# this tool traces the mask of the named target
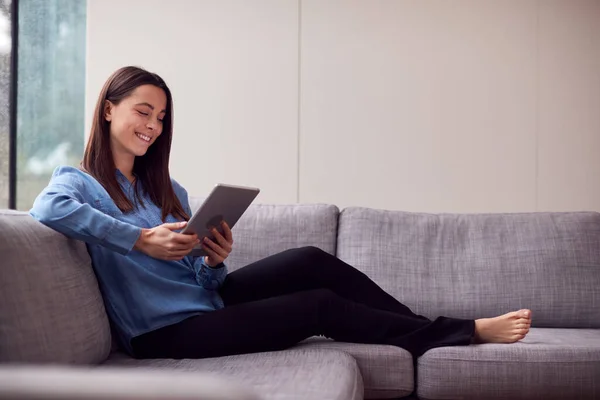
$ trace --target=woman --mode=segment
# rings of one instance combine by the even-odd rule
[[[200,358],[285,349],[310,336],[323,335],[339,341],[395,345],[407,349],[416,357],[434,347],[486,342],[510,343],[525,338],[531,323],[530,310],[520,310],[493,318],[468,320],[440,317],[433,321],[415,314],[380,288],[365,275],[337,258],[313,247],[287,250],[228,274],[224,262],[232,250],[234,242],[230,228],[223,223],[223,236],[215,231],[215,242],[180,233],[191,213],[186,190],[170,178],[168,168],[172,136],[173,110],[171,92],[160,76],[135,67],[125,67],[115,72],[103,87],[96,106],[93,124],[81,168],[61,167],[56,169],[49,184],[37,198],[30,214],[44,224],[70,237],[86,242],[100,286],[108,314],[121,344],[132,356],[140,358]],[[187,255],[199,243],[208,256],[197,258]]]

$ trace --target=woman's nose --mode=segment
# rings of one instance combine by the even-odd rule
[[[149,129],[156,130],[158,125],[157,121],[151,120],[149,120],[147,124],[147,128]]]

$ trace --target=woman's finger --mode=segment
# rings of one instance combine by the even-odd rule
[[[198,240],[197,241],[185,244],[176,244],[172,247],[168,249],[169,253],[174,254],[178,254],[184,252],[188,252],[190,251],[200,243]]]
[[[210,231],[212,232],[214,236],[216,241],[219,245],[221,247],[229,253],[231,250],[231,246],[230,244],[217,229],[214,228]]]
[[[207,246],[211,249],[220,257],[225,258],[227,257],[229,253],[224,249],[213,241],[207,238],[206,237],[203,244]]]
[[[222,221],[221,224],[223,228],[224,236],[226,240],[230,245],[233,244],[233,239],[232,232],[228,224],[224,221]]]
[[[212,249],[206,244],[202,242],[202,246],[208,257],[217,263],[223,262],[224,258],[220,256]]]
[[[199,237],[195,234],[183,234],[174,232],[172,238],[173,242],[178,244],[181,245],[188,245],[193,243],[197,241]]]

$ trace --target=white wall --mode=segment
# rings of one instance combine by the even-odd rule
[[[587,209],[600,211],[600,0],[550,1],[540,1],[539,18],[538,77],[538,137],[539,171],[537,183],[538,210],[572,210]]]
[[[111,72],[124,64],[138,64],[162,75],[172,87],[176,107],[172,175],[185,185],[193,196],[205,194],[216,181],[261,186],[260,202],[330,202],[342,207],[352,205],[426,212],[484,212],[600,209],[600,0],[411,1],[373,0],[170,0],[88,0],[87,121],[101,85]],[[187,162],[196,156],[197,164]]]
[[[159,0],[88,0],[87,74],[86,108],[88,125],[97,96],[104,82],[113,71],[124,65],[138,65],[160,74],[171,88],[175,109],[173,146],[171,157],[171,175],[186,187],[191,195],[206,195],[215,183],[222,182],[260,187],[262,192],[257,201],[292,202],[297,200],[298,149],[298,3],[292,0],[212,0],[208,1],[188,0],[169,1]]]

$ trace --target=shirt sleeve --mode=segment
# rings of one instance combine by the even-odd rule
[[[56,169],[49,184],[37,197],[30,212],[31,216],[43,224],[71,238],[81,240],[88,243],[101,245],[122,254],[126,254],[132,250],[141,233],[141,228],[118,220],[97,210],[85,201],[85,184],[82,177],[71,168],[63,168]]]
[[[194,268],[196,271],[196,282],[204,288],[208,290],[218,290],[222,285],[227,275],[227,266],[223,263],[222,263],[215,267],[209,267],[204,261],[204,257],[196,257],[194,264]]]

